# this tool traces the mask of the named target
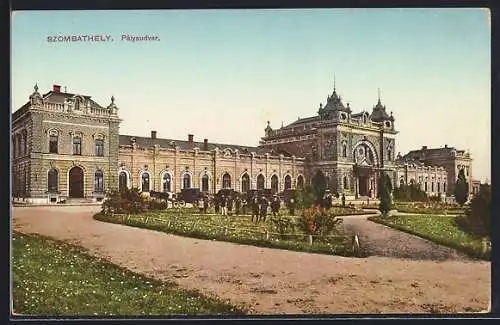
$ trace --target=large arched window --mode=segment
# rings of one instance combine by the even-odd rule
[[[241,178],[241,192],[243,193],[247,193],[250,189],[250,179],[248,174],[246,172]]]
[[[343,179],[343,188],[346,189],[348,188],[348,181],[346,176],[344,176]]]
[[[99,170],[95,172],[94,183],[94,191],[100,193],[104,192],[104,179],[103,172]]]
[[[191,188],[191,175],[187,173],[185,173],[183,177],[183,187],[184,189]]]
[[[304,187],[304,179],[302,175],[299,175],[297,179],[297,188],[299,189],[303,189]]]
[[[143,172],[141,176],[141,188],[142,192],[149,192],[150,190],[150,176],[148,172]]]
[[[432,181],[431,184],[431,192],[434,192],[434,181]]]
[[[204,174],[202,177],[201,184],[202,192],[208,192],[209,190],[209,178],[208,174]]]
[[[230,189],[231,187],[231,175],[230,177],[229,173],[225,173],[222,178],[222,184],[224,189]]]
[[[342,155],[343,157],[347,157],[347,146],[344,142],[342,145]]]
[[[443,183],[443,192],[447,193],[446,192],[446,183]]]
[[[257,177],[257,190],[260,190],[265,188],[265,179],[263,175],[261,174],[260,173]]]
[[[437,184],[437,191],[440,192],[441,192],[441,188],[440,183],[439,181]]]
[[[58,171],[54,168],[53,168],[48,171],[48,192],[54,193],[52,192],[58,192]]]
[[[279,182],[278,177],[277,175],[273,175],[271,178],[271,188],[274,193],[278,192],[279,188]]]
[[[119,174],[119,190],[122,191],[126,190],[128,187],[128,176],[126,172],[125,171],[121,171]]]
[[[171,176],[168,172],[164,173],[162,180],[162,186],[163,192],[171,192]]]
[[[292,186],[291,181],[291,177],[290,175],[286,175],[284,181],[284,188],[285,190],[290,189],[291,189]]]

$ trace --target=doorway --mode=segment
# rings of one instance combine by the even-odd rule
[[[84,174],[83,169],[77,166],[75,166],[69,170],[69,197],[74,198],[83,198],[84,196]]]

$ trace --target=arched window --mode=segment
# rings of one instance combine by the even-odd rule
[[[390,148],[387,150],[387,158],[390,162],[392,158],[392,152]]]
[[[291,189],[291,177],[290,175],[286,175],[284,181],[284,188],[285,190],[290,189]]]
[[[95,142],[95,152],[96,156],[104,156],[104,140],[100,139],[96,139]]]
[[[27,136],[27,132],[25,129],[23,132],[23,136],[24,150],[24,151],[25,156],[28,152],[28,145]]]
[[[342,155],[343,157],[347,157],[347,146],[344,142],[342,145]]]
[[[431,182],[431,192],[434,192],[434,182]]]
[[[440,192],[441,192],[440,182],[438,182],[437,185],[437,191]]]
[[[414,179],[411,179],[410,181],[410,185],[414,185],[415,182]]]
[[[168,173],[164,173],[162,181],[162,186],[163,192],[171,192],[171,175]]]
[[[304,179],[302,175],[299,175],[297,179],[297,188],[299,189],[303,189],[304,187]]]
[[[426,180],[424,183],[424,190],[426,193],[428,189],[427,182]]]
[[[99,170],[95,172],[94,185],[94,191],[100,193],[104,192],[104,179],[103,172]]]
[[[188,189],[186,188],[191,188],[191,175],[187,173],[185,173],[183,177],[183,188]]]
[[[400,186],[404,186],[404,180],[402,177],[400,180]]]
[[[202,177],[202,183],[201,181],[202,187],[202,192],[208,192],[209,190],[209,176],[206,174],[205,173]]]
[[[230,189],[231,187],[231,175],[230,177],[229,173],[225,173],[222,178],[222,184],[224,189]]]
[[[279,182],[278,177],[277,175],[273,175],[271,178],[271,188],[274,193],[278,192],[279,188],[278,190],[278,184]]]
[[[57,134],[53,134],[49,136],[49,153],[53,153],[57,154],[58,152],[58,136]]]
[[[20,157],[24,156],[25,152],[24,151],[24,138],[23,134],[19,134],[19,155]]]
[[[447,193],[446,192],[446,183],[443,183],[443,192]]]
[[[48,192],[58,192],[58,171],[54,168],[53,168],[48,171]]]
[[[143,172],[141,176],[141,188],[142,192],[149,192],[150,190],[150,176],[148,172]]]
[[[243,176],[242,174],[241,183],[241,192],[243,193],[247,193],[250,189],[250,179],[248,174],[246,172]]]
[[[265,179],[263,175],[261,174],[259,174],[257,178],[257,190],[260,190],[265,188]]]
[[[125,171],[121,171],[119,174],[119,190],[122,191],[123,191],[128,188],[128,176],[126,172]]]
[[[81,155],[82,140],[80,136],[75,135],[73,138],[73,155]]]
[[[344,176],[343,179],[343,187],[344,189],[348,189],[348,180],[346,176]]]

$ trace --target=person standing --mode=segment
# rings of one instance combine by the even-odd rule
[[[252,221],[254,221],[254,216],[257,223],[259,219],[259,213],[260,209],[259,204],[260,203],[258,198],[256,197],[258,196],[254,196],[252,200]]]
[[[271,208],[273,215],[273,216],[277,216],[279,211],[280,206],[280,202],[278,197],[276,196],[278,195],[274,195],[271,204]]]
[[[222,215],[227,216],[227,198],[224,196],[222,196],[221,199],[221,203]]]
[[[240,215],[241,204],[241,200],[239,196],[236,196],[235,201],[235,215]]]
[[[246,215],[247,201],[244,197],[241,203],[242,209],[242,214],[245,215]]]
[[[260,216],[259,221],[267,222],[266,221],[267,215],[267,211],[269,204],[268,200],[263,196],[262,195],[261,201],[260,212]]]
[[[294,216],[295,206],[295,201],[293,197],[291,197],[289,201],[289,211],[290,215]]]
[[[205,196],[203,200],[203,213],[206,214],[207,214],[208,207],[209,203],[209,199],[208,196]]]
[[[233,202],[234,204],[233,197],[229,196],[226,201],[227,203],[227,215],[232,215],[233,207]]]
[[[342,207],[346,208],[345,207],[345,196],[346,195],[342,194],[342,198],[341,199],[342,203]]]

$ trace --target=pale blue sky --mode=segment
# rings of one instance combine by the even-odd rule
[[[447,144],[462,149],[469,149],[473,156],[473,176],[481,180],[490,179],[490,37],[489,12],[481,9],[343,9],[118,11],[59,11],[15,12],[12,19],[12,112],[24,104],[33,90],[33,84],[38,83],[41,92],[49,91],[54,83],[67,87],[67,91],[90,95],[102,105],[107,105],[114,94],[122,121],[120,133],[148,137],[151,130],[157,130],[159,137],[187,139],[187,133],[193,133],[197,141],[207,137],[210,141],[256,146],[269,119],[275,128],[299,118],[315,115],[319,106],[332,91],[335,73],[337,90],[354,111],[370,110],[377,102],[377,87],[381,88],[382,101],[394,115],[399,135],[396,143],[397,151],[403,153],[422,146],[437,147]],[[97,35],[112,35],[114,42],[92,43],[48,43],[47,35]],[[120,42],[121,34],[160,36],[160,41],[141,43]]]

